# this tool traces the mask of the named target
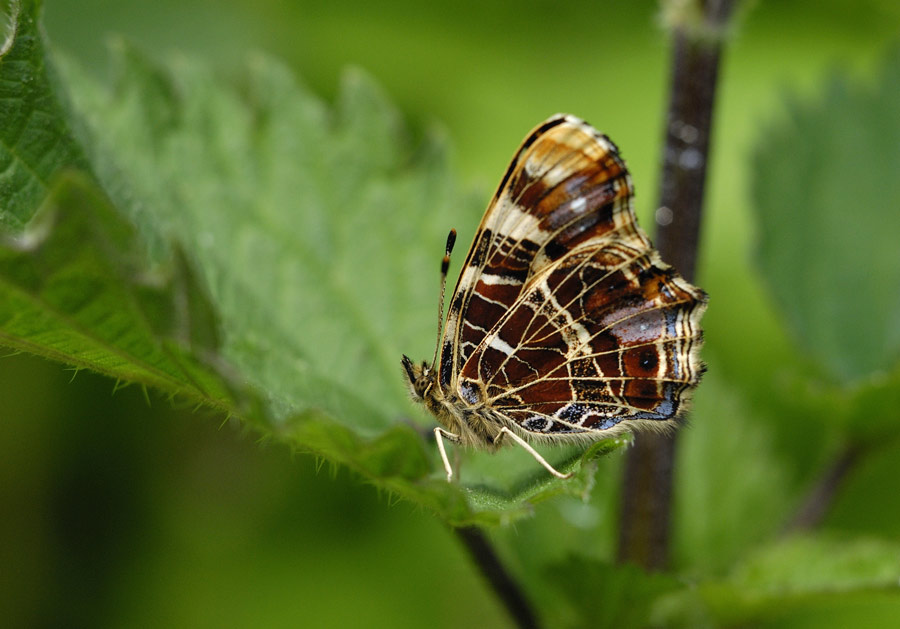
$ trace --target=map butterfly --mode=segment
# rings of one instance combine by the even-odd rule
[[[433,429],[449,481],[454,476],[442,439],[468,446],[497,450],[505,440],[517,442],[551,473],[565,479],[528,442],[594,441],[637,428],[671,429],[705,370],[698,356],[703,336],[699,325],[708,297],[663,261],[636,220],[632,206],[633,189],[628,171],[615,145],[604,135],[574,116],[556,115],[531,131],[513,158],[475,234],[443,322],[444,286],[456,232],[450,232],[443,261],[439,315],[439,340],[432,363],[416,364],[404,355],[402,361],[413,397],[425,405],[441,425]]]

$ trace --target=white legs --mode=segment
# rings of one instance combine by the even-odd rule
[[[442,438],[446,438],[452,442],[458,443],[459,437],[456,435],[447,431],[440,427],[435,427],[434,432],[439,452],[443,462],[447,476],[447,480],[449,483],[452,479],[453,471],[448,458]]]
[[[507,435],[515,441],[519,445],[532,455],[535,460],[539,463],[553,475],[561,479],[568,479],[572,477],[573,473],[564,474],[558,471],[551,465],[530,445],[523,439],[505,426],[501,428],[500,432],[494,440],[494,443],[498,445],[503,437]]]
[[[568,479],[572,477],[573,473],[565,474],[558,471],[551,465],[530,445],[526,441],[504,426],[494,440],[495,445],[499,445],[503,437],[507,435],[528,452],[531,456],[554,476],[561,479]],[[445,438],[452,442],[459,443],[459,436],[449,432],[441,427],[435,427],[434,432],[439,452],[445,468],[448,482],[452,481],[453,471],[448,458],[443,440]]]

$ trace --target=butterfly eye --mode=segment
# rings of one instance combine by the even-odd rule
[[[433,383],[433,378],[431,375],[431,371],[427,364],[423,363],[422,371],[420,372],[419,379],[419,383],[422,389],[426,392],[430,388]]]

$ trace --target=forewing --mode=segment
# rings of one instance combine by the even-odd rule
[[[699,321],[706,304],[706,295],[662,262],[654,249],[619,242],[577,248],[530,281],[524,294],[470,355],[458,378],[458,392],[471,404],[484,403],[530,434],[551,437],[610,430],[624,421],[663,422],[678,416],[688,393],[699,381],[703,368],[697,353],[702,340]]]
[[[600,245],[614,240],[639,249],[649,248],[649,241],[636,224],[630,205],[632,186],[625,166],[612,142],[583,121],[570,116],[555,116],[536,128],[525,140],[514,157],[475,235],[451,301],[442,341],[439,383],[448,390],[464,365],[489,332],[521,297],[525,286],[575,247]]]

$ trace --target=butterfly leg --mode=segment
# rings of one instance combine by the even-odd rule
[[[440,427],[435,427],[434,432],[437,444],[445,469],[447,476],[447,481],[452,482],[453,471],[448,458],[443,441],[444,437],[445,438],[454,443],[458,443],[459,439],[458,435],[449,432]]]
[[[523,439],[505,426],[500,429],[500,432],[494,440],[495,445],[499,444],[504,435],[508,435],[519,445],[532,455],[538,463],[539,463],[553,475],[561,479],[568,479],[572,477],[574,473],[563,474],[557,470],[551,465],[529,444]]]

